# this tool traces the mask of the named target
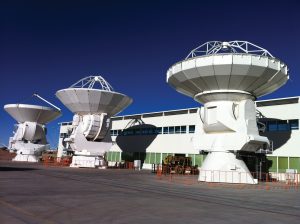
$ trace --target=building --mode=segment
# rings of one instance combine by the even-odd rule
[[[198,108],[191,108],[189,109],[157,112],[116,117],[112,118],[112,125],[111,134],[114,144],[107,156],[108,161],[132,160],[139,159],[144,161],[143,168],[151,168],[151,163],[159,164],[168,155],[183,155],[192,157],[193,164],[201,165],[204,156],[199,154],[199,150],[195,149],[193,144],[196,130],[196,123],[199,119],[198,113]]]
[[[70,136],[72,128],[72,122],[61,122],[60,124],[59,122],[60,128],[60,130],[58,144],[58,150],[57,157],[59,158],[61,157],[64,150],[68,148],[67,144],[64,141],[64,139]]]
[[[286,169],[297,169],[300,173],[300,135],[299,126],[300,110],[299,97],[292,97],[288,98],[285,98],[269,100],[256,101],[257,110],[260,114],[260,121],[265,124],[266,130],[262,135],[267,136],[273,143],[273,153],[267,156],[270,161],[271,161],[271,165],[268,171],[275,172],[286,172]]]
[[[160,163],[168,155],[184,155],[192,158],[193,165],[201,166],[205,158],[205,153],[201,153],[197,146],[197,141],[201,141],[197,134],[201,124],[201,120],[199,114],[199,108],[190,108],[188,109],[176,110],[121,116],[116,116],[112,118],[111,134],[113,145],[106,157],[109,162],[119,162],[123,160],[129,161],[138,160],[142,160],[144,169],[150,169],[152,165]],[[272,141],[272,154],[267,154],[268,170],[272,172],[284,172],[288,169],[296,169],[300,172],[300,137],[299,126],[300,110],[299,97],[292,97],[258,101],[256,103],[260,129],[266,130],[260,134],[266,136]],[[70,129],[71,122],[65,122],[60,124],[61,126],[60,130],[59,149],[65,148],[62,143],[63,138],[67,137]]]

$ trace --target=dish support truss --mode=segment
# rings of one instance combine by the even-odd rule
[[[86,77],[81,79],[75,83],[71,86],[68,88],[80,88],[97,89],[93,86],[97,83],[99,83],[101,87],[100,89],[105,90],[111,92],[113,92],[114,91],[112,86],[101,76],[88,76]]]
[[[241,53],[252,54],[274,58],[274,56],[268,51],[267,50],[252,43],[247,41],[241,41],[238,40],[234,41],[225,42],[217,41],[210,41],[203,44],[194,49],[190,52],[186,58],[186,59],[196,57],[198,56],[209,55],[226,53],[230,52],[231,53]]]

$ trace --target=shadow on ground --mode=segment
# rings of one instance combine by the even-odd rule
[[[33,168],[18,167],[0,167],[0,172],[3,171],[28,171],[37,170],[39,169]]]

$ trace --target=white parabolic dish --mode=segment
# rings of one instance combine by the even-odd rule
[[[68,88],[57,91],[56,95],[63,104],[71,111],[76,114],[82,115],[91,114],[97,114],[106,113],[110,117],[120,112],[132,103],[132,99],[125,95],[114,91],[110,84],[101,76],[89,76],[80,80]],[[96,83],[100,84],[100,89],[95,88]]]
[[[203,45],[192,51],[186,59],[170,67],[167,73],[167,82],[179,92],[194,98],[198,101],[203,103],[206,99],[202,95],[219,92],[228,93],[235,91],[240,91],[258,98],[263,95],[270,93],[276,90],[286,83],[289,77],[287,66],[282,62],[271,55],[265,50],[260,48],[261,53],[257,51],[249,52],[245,51],[237,52],[234,49],[230,52],[221,53],[217,52],[199,51],[200,47],[206,47],[208,50],[210,46],[214,50],[217,48],[218,44],[222,46],[217,50],[224,48],[224,42],[209,42]],[[238,46],[239,48],[248,47],[249,42],[231,41],[229,46]],[[200,52],[204,53],[204,55],[196,55]]]
[[[40,124],[45,124],[50,122],[55,119],[61,115],[61,112],[55,109],[48,107],[34,105],[26,104],[8,104],[4,106],[5,111],[11,115],[14,119],[20,123],[26,122],[36,122]]]
[[[132,100],[131,98],[123,94],[115,92],[111,92],[104,90],[93,89],[83,88],[70,88],[66,89],[60,90],[55,94],[65,106],[71,111],[80,115],[99,113],[107,113],[110,117],[120,112],[129,105],[131,104]]]

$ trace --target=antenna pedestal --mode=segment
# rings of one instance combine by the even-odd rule
[[[200,169],[199,181],[239,183],[253,184],[258,183],[253,178],[246,165],[242,159],[238,157],[238,152],[241,151],[253,153],[261,149],[267,148],[269,146],[269,142],[267,138],[259,135],[256,120],[256,113],[254,101],[247,99],[252,97],[243,93],[237,93],[233,94],[232,91],[230,94],[218,93],[215,97],[214,94],[206,95],[207,96],[200,99],[213,100],[206,103],[200,110],[200,115],[202,123],[202,128],[200,131],[199,142],[197,147],[201,150],[209,152],[209,153]],[[212,99],[220,99],[215,101]],[[234,101],[234,100],[242,99],[238,101]]]
[[[257,179],[253,179],[253,178],[247,167],[242,159],[237,157],[234,153],[228,152],[210,152],[207,156],[200,170],[199,175],[199,181],[210,182],[238,183],[238,184],[242,183],[249,184],[257,184]]]
[[[47,143],[46,134],[46,129],[44,125],[33,122],[26,122],[19,124],[17,124],[17,128],[15,132],[14,131],[14,136],[9,139],[9,149],[12,151],[16,151],[17,154],[13,161],[36,162],[38,162],[39,158],[42,154],[42,152],[50,149],[50,145]]]
[[[29,142],[25,142],[22,140],[17,140],[12,138],[10,141],[9,146],[10,144],[11,148],[12,151],[16,151],[17,154],[15,158],[13,158],[13,161],[35,162],[37,162],[39,161],[39,157],[42,155],[42,151],[43,152],[50,149],[50,145],[46,143],[44,144],[36,144]]]
[[[9,145],[8,149],[17,153],[17,156],[12,160],[15,161],[38,162],[39,158],[42,154],[43,151],[50,149],[50,146],[47,141],[46,136],[47,131],[46,128],[46,123],[47,123],[55,119],[61,115],[61,112],[53,105],[55,108],[26,104],[7,104],[3,108],[19,123],[15,125],[15,130],[9,140]]]
[[[69,144],[75,155],[72,158],[71,167],[81,167],[94,168],[99,167],[106,166],[104,159],[105,154],[112,146],[109,129],[109,120],[105,114],[81,115],[74,115],[72,124],[73,126],[73,131],[70,137],[64,140]]]

